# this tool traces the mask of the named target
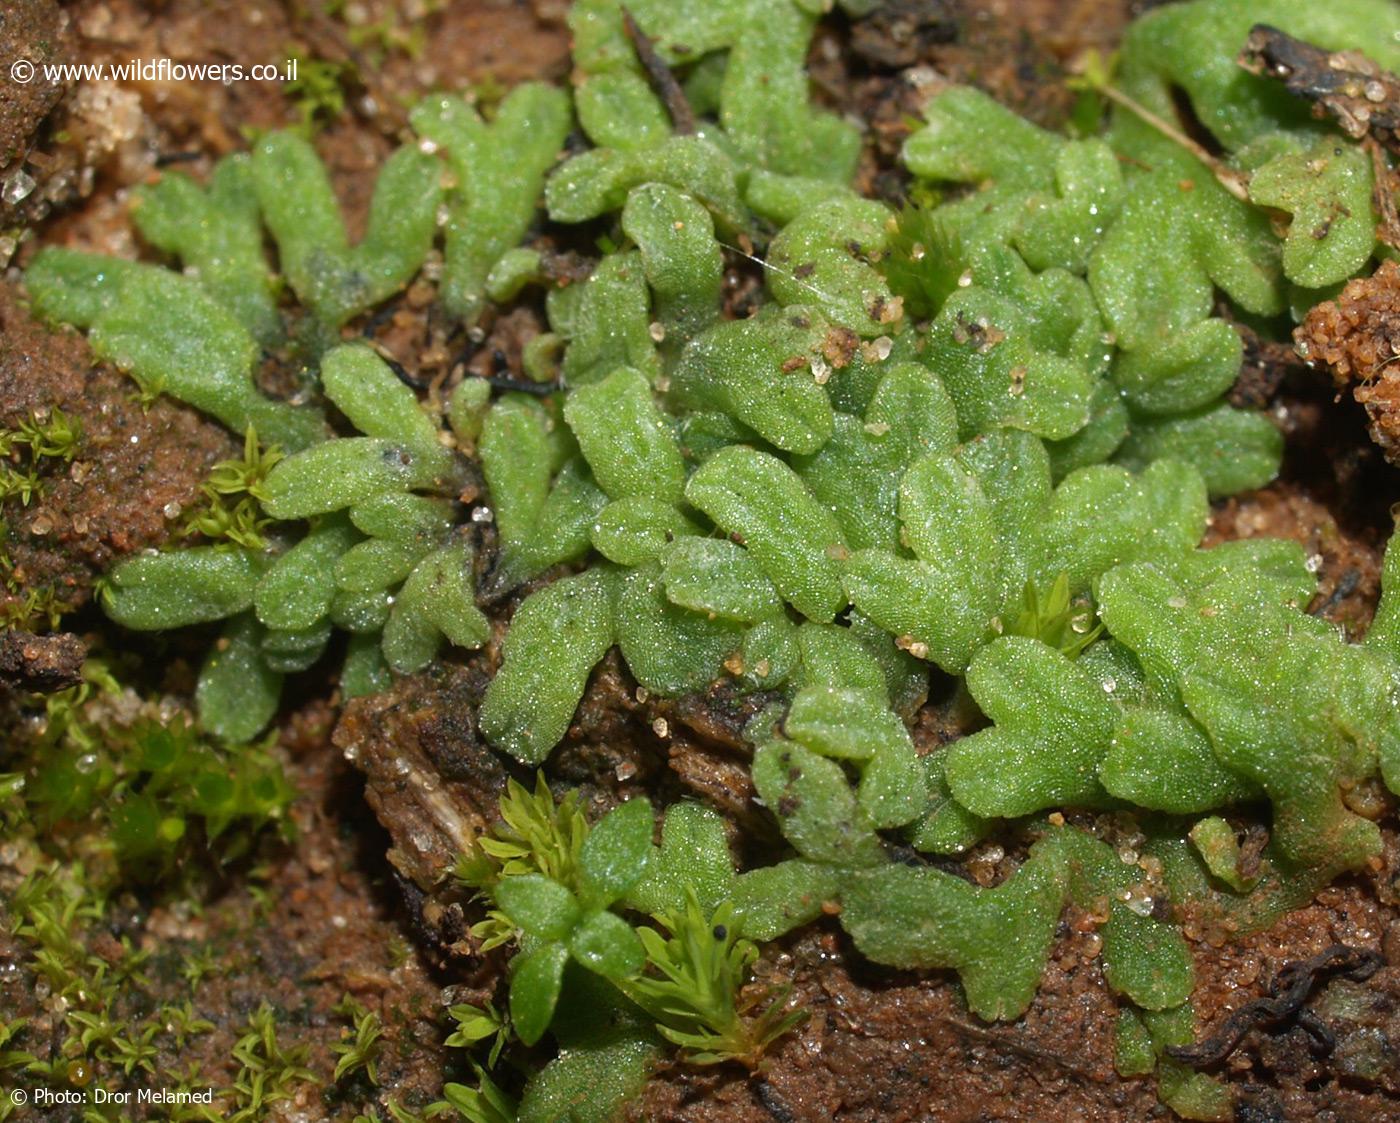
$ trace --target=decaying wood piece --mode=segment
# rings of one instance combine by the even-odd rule
[[[1281,80],[1289,92],[1312,102],[1317,117],[1331,117],[1354,139],[1373,136],[1392,151],[1400,152],[1400,80],[1358,51],[1332,52],[1292,37],[1269,25],[1259,24],[1252,29],[1238,62],[1252,73]]]
[[[335,731],[333,740],[365,775],[367,801],[393,840],[388,859],[404,878],[429,894],[441,884],[460,857],[495,818],[507,777],[503,765],[476,732],[475,715],[484,686],[472,672],[446,671],[441,682],[424,675],[393,691],[350,701]]]
[[[1238,61],[1249,72],[1282,81],[1289,92],[1311,102],[1318,119],[1332,118],[1350,136],[1360,141],[1371,157],[1374,175],[1374,204],[1380,219],[1377,236],[1388,245],[1400,249],[1400,215],[1396,207],[1397,178],[1384,152],[1400,153],[1400,77],[1387,71],[1360,51],[1330,52],[1261,23],[1253,28]]]

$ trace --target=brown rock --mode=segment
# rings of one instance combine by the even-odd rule
[[[0,681],[23,690],[49,693],[77,684],[81,679],[81,667],[87,652],[86,646],[78,636],[67,633],[39,635],[23,631],[10,631],[0,634]]]
[[[36,175],[23,167],[41,123],[63,96],[65,84],[45,78],[42,64],[66,60],[67,20],[54,0],[8,0],[0,14],[0,226],[9,225],[16,217],[17,207],[32,190]],[[24,190],[20,198],[11,197],[19,190]]]

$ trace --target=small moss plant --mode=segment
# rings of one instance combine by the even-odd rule
[[[378,1058],[382,1048],[383,1027],[379,1015],[367,1009],[350,995],[346,995],[335,1010],[351,1022],[344,1039],[331,1045],[331,1050],[338,1058],[332,1078],[337,1082],[357,1072],[363,1072],[365,1078],[372,1086],[379,1083]]]
[[[1361,48],[1394,70],[1400,47],[1372,33],[1393,14],[1382,1],[1194,0],[1149,13],[1128,31],[1117,70],[1091,69],[1084,82],[1113,106],[1105,131],[1072,139],[1037,128],[969,87],[940,89],[903,151],[917,201],[898,212],[851,190],[860,135],[807,99],[804,61],[819,5],[800,0],[573,5],[575,118],[592,147],[554,164],[569,123],[569,97],[540,85],[512,90],[488,123],[461,99],[429,98],[410,115],[418,136],[383,167],[364,241],[350,247],[323,167],[304,138],[276,133],[218,167],[207,189],[170,177],[144,196],[136,216],[149,241],[193,267],[188,274],[49,248],[25,277],[41,313],[88,329],[97,352],[242,433],[249,427],[288,453],[257,485],[256,536],[121,562],[103,597],[112,618],[138,630],[228,620],[199,682],[204,724],[228,736],[252,737],[275,713],[280,678],[317,660],[335,627],[351,633],[343,690],[361,694],[426,665],[441,647],[486,645],[492,632],[479,607],[567,564],[515,608],[477,723],[492,746],[532,767],[564,740],[593,668],[615,646],[640,687],[668,697],[727,685],[768,701],[748,727],[754,785],[792,850],[783,862],[735,873],[717,817],[684,803],[668,809],[657,848],[650,804],[634,798],[588,829],[578,804],[512,787],[503,822],[460,867],[490,909],[476,936],[489,947],[511,944],[511,1031],[528,1046],[552,1034],[560,1055],[524,1086],[520,1120],[603,1120],[640,1087],[666,1040],[697,1061],[756,1057],[791,1021],[777,1010],[744,1019],[732,1002],[750,947],[831,910],[870,959],[905,968],[953,968],[979,1017],[1016,1018],[1030,1005],[1064,904],[1102,915],[1104,979],[1121,1004],[1119,1070],[1159,1074],[1162,1099],[1188,1119],[1225,1118],[1224,1086],[1158,1057],[1191,1034],[1192,959],[1171,910],[1188,905],[1240,932],[1260,926],[1381,851],[1378,827],[1347,794],[1379,781],[1400,792],[1400,563],[1391,544],[1377,621],[1362,645],[1305,612],[1317,583],[1300,547],[1267,539],[1200,548],[1213,499],[1267,483],[1278,469],[1283,438],[1264,415],[1228,405],[1243,346],[1222,307],[1260,327],[1303,310],[1376,260],[1373,164],[1358,145],[1233,58],[1257,18],[1330,49]],[[441,303],[462,321],[545,280],[540,253],[520,247],[541,189],[551,222],[608,224],[589,278],[544,292],[549,328],[528,354],[543,395],[457,386],[442,424],[367,346],[341,343],[339,330],[412,279],[446,221]],[[1033,840],[1017,872],[991,889],[895,856],[894,843],[952,855],[1007,823]],[[931,666],[957,678],[988,724],[978,732],[920,756],[907,725],[928,694]],[[257,348],[290,339],[307,358],[305,403],[273,401],[252,380]],[[1220,812],[1260,801],[1272,810],[1272,835],[1248,880],[1231,859]],[[1138,813],[1145,838],[1130,860],[1062,818],[1065,807]],[[490,491],[496,548],[477,557],[459,496],[473,454]],[[763,267],[766,290],[748,319],[725,313],[725,266],[739,254]],[[487,1077],[448,1096],[468,1118],[509,1117],[516,1108]],[[1177,95],[1212,134],[1219,157],[1190,140]],[[657,59],[674,70],[689,101],[652,91]],[[260,249],[265,225],[296,311]],[[320,400],[345,420],[331,433]]]
[[[492,906],[486,932],[499,943],[512,944],[509,1022],[491,1008],[459,1007],[451,1011],[460,1028],[447,1043],[471,1047],[488,1039],[493,1042],[483,1078],[511,1035],[531,1046],[550,1029],[562,1045],[584,1031],[575,1023],[585,1008],[607,1028],[596,1056],[609,1056],[611,1092],[640,1085],[664,1041],[678,1047],[687,1063],[703,1065],[739,1061],[755,1069],[767,1047],[805,1018],[805,1012],[787,1009],[786,994],[768,995],[759,1012],[742,1011],[739,994],[758,949],[742,932],[741,919],[728,895],[735,881],[720,820],[694,803],[674,806],[663,821],[661,848],[653,846],[654,816],[648,800],[637,798],[620,805],[590,829],[569,792],[557,806],[540,775],[533,795],[513,782],[501,803],[502,818],[458,867],[458,877]],[[547,1118],[588,1078],[589,1060],[567,1049],[525,1089],[520,1118]],[[485,1104],[493,1087],[486,1077],[470,1101]],[[610,1090],[592,1092],[606,1112]]]
[[[303,1045],[287,1049],[278,1040],[276,1011],[265,1001],[248,1019],[246,1031],[234,1044],[232,1054],[240,1069],[233,1083],[233,1110],[226,1118],[237,1123],[250,1123],[264,1118],[271,1105],[290,1098],[292,1086],[316,1082],[315,1074],[305,1067],[308,1050]]]
[[[159,705],[124,689],[104,662],[92,658],[82,667],[83,682],[27,706],[39,732],[16,738],[0,752],[0,774],[13,781],[0,793],[0,813],[19,835],[36,833],[54,856],[79,856],[88,863],[89,879],[101,884],[175,882],[213,867],[216,871],[250,855],[268,829],[290,833],[289,811],[294,792],[270,746],[263,744],[222,746],[200,732],[185,716],[162,714]]]
[[[473,1048],[483,1041],[490,1040],[491,1044],[488,1052],[486,1068],[494,1067],[501,1053],[511,1036],[511,1029],[508,1015],[503,1015],[488,1001],[483,1009],[467,1004],[460,1004],[450,1007],[448,1013],[458,1027],[446,1039],[444,1044],[450,1047]]]
[[[348,62],[306,57],[294,53],[292,60],[296,69],[296,77],[286,83],[285,92],[292,102],[301,118],[301,132],[310,135],[342,113],[345,107],[345,85],[353,74],[353,66]]]
[[[0,599],[0,624],[8,628],[34,629],[42,627],[57,628],[60,616],[71,609],[54,585],[26,585],[16,574],[15,564],[7,549],[13,529],[3,515],[7,507],[13,513],[28,506],[43,493],[45,477],[74,460],[84,438],[80,421],[56,407],[43,413],[32,413],[12,428],[0,428],[0,580],[5,590]]]
[[[268,544],[263,532],[272,522],[260,511],[260,501],[266,498],[264,483],[268,473],[283,455],[275,445],[264,449],[259,444],[255,429],[250,425],[245,434],[242,458],[217,463],[201,488],[203,502],[199,508],[187,513],[182,533],[186,535],[199,535],[212,541],[225,541],[250,549],[264,549]]]
[[[701,908],[691,890],[683,912],[659,914],[656,919],[666,935],[651,927],[638,928],[652,972],[627,981],[624,992],[657,1022],[657,1030],[666,1040],[680,1047],[687,1062],[703,1065],[737,1060],[754,1070],[768,1045],[806,1019],[805,1010],[785,1011],[781,994],[752,1020],[745,1020],[736,1007],[736,997],[759,950],[752,942],[740,938],[734,906],[727,902],[712,912]]]
[[[115,1098],[158,1087],[187,1094],[218,1086],[220,1093],[213,1105],[176,1102],[164,1109],[173,1123],[220,1118],[263,1119],[269,1104],[288,1095],[292,1087],[313,1079],[292,1052],[278,1045],[271,1008],[260,1009],[233,1050],[239,1073],[230,1089],[225,1077],[192,1061],[181,1071],[161,1068],[161,1058],[205,1046],[197,1040],[215,1031],[214,1023],[195,1015],[195,1005],[211,996],[175,997],[196,992],[199,982],[181,988],[147,952],[134,949],[132,935],[113,936],[125,922],[115,915],[121,908],[80,861],[43,864],[7,896],[0,918],[20,956],[18,966],[40,986],[52,990],[53,1025],[40,1031],[33,1018],[0,1021],[0,1068],[9,1088],[21,1088],[33,1095],[39,1088],[104,1089]],[[114,1115],[92,1107],[83,1118],[104,1121]],[[7,1094],[3,1099],[12,1109],[22,1101]],[[22,1106],[14,1117],[25,1118]]]
[[[518,1103],[494,1083],[488,1073],[479,1066],[475,1066],[477,1082],[475,1087],[449,1081],[444,1086],[444,1100],[432,1114],[436,1118],[451,1111],[467,1123],[517,1123]]]

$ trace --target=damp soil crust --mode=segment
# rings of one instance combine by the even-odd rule
[[[504,999],[499,959],[480,955],[469,930],[473,905],[443,886],[460,843],[486,821],[511,769],[480,740],[472,718],[519,594],[494,607],[495,642],[398,683],[389,693],[341,707],[330,676],[314,671],[295,680],[277,727],[278,750],[298,791],[295,837],[230,874],[202,911],[130,894],[117,904],[107,929],[151,949],[162,996],[190,998],[215,1027],[193,1054],[158,1060],[233,1078],[229,1049],[260,1001],[286,1012],[286,1040],[308,1046],[310,1068],[327,1079],[344,1023],[332,1010],[346,992],[382,1015],[386,1035],[378,1089],[359,1088],[360,1098],[309,1090],[275,1109],[277,1119],[351,1119],[370,1096],[419,1106],[439,1096],[442,1080],[470,1078],[459,1051],[443,1047],[444,1005]],[[82,424],[78,456],[44,478],[41,496],[10,521],[15,601],[44,588],[65,607],[65,637],[7,637],[0,649],[0,692],[13,707],[17,692],[69,682],[83,649],[118,643],[91,602],[95,579],[119,557],[170,541],[211,465],[235,449],[225,430],[168,398],[145,403],[122,374],[94,360],[80,335],[44,329],[27,313],[15,268],[52,244],[151,258],[127,222],[128,190],[175,162],[199,176],[256,130],[297,123],[296,110],[275,85],[77,84],[35,86],[0,107],[0,180],[22,167],[35,186],[0,214],[0,234],[19,243],[0,288],[0,427],[57,407]],[[1096,918],[1068,910],[1033,1007],[1015,1024],[985,1025],[967,1012],[951,972],[897,972],[864,962],[830,918],[766,948],[753,987],[789,986],[811,1017],[774,1049],[760,1072],[672,1065],[657,1072],[628,1116],[640,1121],[896,1123],[899,1119],[1122,1122],[1169,1118],[1150,1079],[1122,1079],[1112,1069],[1114,1003],[1101,976]],[[0,22],[0,49],[88,63],[145,57],[261,63],[298,53],[345,64],[344,108],[316,124],[315,140],[353,229],[362,225],[376,171],[403,126],[402,106],[433,88],[496,90],[529,78],[568,79],[568,32],[554,0],[367,0],[362,16],[389,29],[374,47],[310,3],[268,1],[17,0]],[[1332,1026],[1336,1047],[1320,1056],[1295,1018],[1249,1033],[1215,1070],[1229,1081],[1240,1120],[1374,1120],[1400,1115],[1400,901],[1391,881],[1400,869],[1400,839],[1387,827],[1383,858],[1366,874],[1346,877],[1263,933],[1225,944],[1196,933],[1197,1009],[1203,1036],[1268,989],[1281,967],[1341,945],[1378,951],[1384,964],[1364,983],[1334,977],[1309,994],[1304,1005]],[[1111,50],[1129,20],[1149,4],[1127,0],[894,0],[868,19],[829,18],[815,42],[810,66],[819,97],[866,125],[862,188],[898,200],[905,184],[895,159],[928,74],[976,84],[1044,125],[1062,121],[1074,104],[1063,82],[1070,60],[1087,48]],[[1397,472],[1367,432],[1395,425],[1388,402],[1355,401],[1284,348],[1251,346],[1237,395],[1268,409],[1288,441],[1283,476],[1269,487],[1216,504],[1209,541],[1269,535],[1299,540],[1317,560],[1321,590],[1311,610],[1360,637],[1374,612]],[[763,698],[648,699],[614,657],[600,665],[551,771],[554,782],[581,789],[590,818],[637,792],[661,803],[698,796],[724,815],[739,860],[762,859],[779,841],[753,803],[738,728]],[[363,328],[418,387],[436,384],[459,371],[518,379],[524,342],[543,328],[537,308],[486,315],[477,338],[464,338],[434,315],[430,287],[418,284]],[[1309,319],[1309,337],[1359,366],[1373,358],[1346,333],[1367,315],[1392,316],[1393,291],[1343,293],[1337,312]],[[989,840],[947,868],[986,885],[1007,875],[1026,841],[1013,836]],[[934,696],[914,722],[916,744],[927,753],[967,731],[954,702]],[[55,1016],[22,969],[0,980],[0,1009],[52,1029]],[[179,646],[152,654],[170,665],[152,680],[177,696],[192,680]],[[219,965],[198,987],[183,984],[178,965],[198,948],[211,949]],[[741,312],[755,281],[737,260],[729,272],[729,308]],[[0,895],[27,871],[0,848]],[[419,9],[428,13],[421,42],[393,38]],[[19,944],[0,926],[0,962],[20,963]],[[539,240],[563,271],[577,267],[566,246]],[[1089,825],[1110,840],[1124,825],[1107,816]],[[288,376],[271,358],[260,375],[274,388]]]

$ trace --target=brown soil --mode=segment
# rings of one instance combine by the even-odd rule
[[[1336,944],[1381,950],[1387,965],[1362,984],[1336,979],[1315,990],[1307,1005],[1323,1017],[1337,1035],[1337,1047],[1330,1056],[1319,1057],[1311,1050],[1306,1034],[1293,1023],[1249,1035],[1218,1069],[1237,1089],[1237,1119],[1298,1121],[1324,1118],[1342,1121],[1395,1118],[1397,1111],[1392,1098],[1400,1072],[1392,1056],[1378,1057],[1376,1044],[1394,1039],[1400,989],[1400,948],[1396,947],[1395,899],[1389,883],[1396,858],[1396,835],[1386,830],[1386,868],[1366,878],[1349,879],[1324,890],[1312,905],[1294,912],[1267,931],[1216,947],[1197,945],[1197,990],[1193,998],[1199,1013],[1203,1037],[1218,1027],[1227,1015],[1260,995],[1285,963],[1313,956]]]
[[[231,1052],[246,1030],[248,1019],[265,1001],[277,1011],[278,1042],[285,1050],[306,1049],[305,1063],[317,1080],[296,1082],[294,1096],[260,1118],[315,1120],[351,1117],[340,1105],[357,1103],[375,1090],[357,1082],[338,1087],[330,1078],[337,1059],[329,1047],[348,1031],[348,1019],[333,1009],[347,994],[379,1016],[387,1031],[378,1066],[381,1083],[400,1103],[418,1109],[439,1096],[443,1075],[453,1073],[453,1060],[441,1046],[444,984],[458,979],[436,976],[427,961],[411,953],[400,894],[383,859],[384,838],[364,802],[360,777],[329,742],[333,713],[323,704],[312,703],[282,726],[279,738],[290,777],[302,794],[292,811],[297,836],[294,846],[265,845],[255,866],[244,862],[207,902],[150,900],[128,892],[112,898],[102,925],[89,930],[90,949],[118,961],[123,938],[152,955],[142,968],[150,984],[130,992],[153,1006],[190,1001],[196,1013],[215,1027],[176,1052],[164,1036],[150,1078],[138,1072],[133,1087],[165,1087],[169,1082],[155,1074],[183,1074],[194,1064],[220,1096],[231,1090],[240,1067]],[[63,1002],[51,998],[48,984],[31,973],[23,943],[11,936],[8,916],[0,926],[0,1018],[29,1018],[28,1041],[63,1040]],[[0,857],[0,917],[10,893],[35,860],[30,850],[8,842]],[[42,1116],[48,1123],[79,1123],[81,1108],[55,1108]],[[208,963],[206,975],[192,985],[184,972],[196,958]],[[145,1017],[150,1008],[113,1009],[116,1019]]]
[[[76,685],[81,681],[81,667],[88,650],[79,638],[70,634],[40,635],[18,630],[0,632],[0,682],[13,689],[46,693]]]
[[[1354,398],[1365,407],[1370,420],[1370,433],[1390,461],[1400,466],[1400,371],[1395,364],[1400,355],[1400,265],[1387,259],[1373,276],[1348,282],[1337,300],[1324,302],[1313,308],[1295,333],[1299,351],[1310,360],[1328,366],[1339,389],[1351,387]]]
[[[0,55],[6,71],[0,89],[0,232],[19,221],[35,219],[47,205],[56,168],[42,157],[32,161],[34,139],[44,121],[66,92],[63,85],[38,73],[24,82],[16,81],[9,68],[27,63],[39,68],[42,64],[68,61],[71,40],[67,20],[53,0],[19,0],[7,6],[0,24]],[[12,249],[0,254],[0,266],[7,260]]]
[[[478,828],[505,776],[499,758],[482,750],[472,718],[496,651],[404,680],[388,695],[352,703],[338,722],[330,686],[313,674],[298,682],[279,739],[300,792],[297,841],[268,855],[257,885],[236,879],[204,913],[130,900],[112,922],[171,965],[204,943],[217,949],[221,973],[187,995],[218,1027],[191,1056],[161,1058],[163,1069],[196,1060],[231,1077],[229,1048],[262,998],[289,1012],[288,1038],[313,1046],[312,1068],[327,1080],[341,1026],[330,1007],[348,990],[390,1026],[380,1094],[421,1106],[460,1065],[460,1053],[442,1049],[441,1004],[491,996],[494,964],[473,959],[470,905],[440,887],[463,837]],[[767,949],[755,985],[789,984],[812,1015],[754,1078],[732,1068],[661,1071],[631,1113],[632,1120],[1111,1121],[1166,1119],[1150,1079],[1121,1080],[1111,1067],[1113,1003],[1100,977],[1094,925],[1069,912],[1032,1010],[1015,1025],[981,1025],[966,1012],[950,974],[892,972],[863,962],[830,920]],[[318,15],[315,3],[107,0],[19,0],[0,25],[0,46],[22,56],[37,39],[74,60],[280,61],[290,52],[343,64],[345,109],[315,135],[353,229],[361,225],[377,165],[399,138],[403,105],[430,88],[491,90],[529,77],[564,78],[568,65],[562,3],[452,0],[442,5],[368,0],[342,23]],[[45,331],[26,315],[11,285],[0,285],[0,426],[54,404],[83,419],[85,438],[72,470],[48,476],[42,498],[8,518],[21,588],[51,587],[76,604],[116,556],[162,542],[210,465],[233,447],[222,429],[166,399],[143,410],[120,375],[93,361],[79,336]],[[254,129],[293,123],[297,115],[274,83],[33,87],[0,106],[0,181],[22,165],[38,186],[0,225],[30,223],[21,262],[42,242],[143,254],[127,222],[124,190],[174,161],[199,176]],[[1265,989],[1277,967],[1338,942],[1385,949],[1389,966],[1364,984],[1329,984],[1310,1004],[1340,1028],[1338,1051],[1318,1060],[1295,1029],[1251,1036],[1223,1067],[1239,1098],[1239,1121],[1396,1118],[1400,946],[1391,880],[1400,864],[1391,833],[1382,869],[1336,886],[1267,932],[1223,947],[1197,946],[1201,1032]],[[1126,0],[900,0],[867,21],[831,20],[813,52],[813,72],[824,98],[870,123],[865,185],[896,198],[903,180],[890,163],[931,80],[973,81],[1042,123],[1062,121],[1072,104],[1059,79],[1081,49],[1110,49],[1137,7]],[[1374,610],[1386,499],[1398,490],[1359,422],[1275,353],[1258,359],[1251,393],[1270,403],[1289,441],[1283,480],[1217,507],[1211,541],[1270,533],[1298,539],[1320,560],[1317,612],[1360,634]],[[631,790],[703,797],[760,849],[772,836],[749,798],[746,762],[734,732],[746,704],[723,696],[663,702],[641,696],[616,659],[596,672],[555,770],[597,813]],[[365,328],[428,394],[461,371],[518,377],[520,348],[542,321],[530,308],[491,320],[463,339],[432,319],[430,287],[421,284]],[[956,712],[929,706],[918,716],[919,745],[933,749],[961,731]],[[0,990],[0,1005],[51,1026],[53,1011],[33,1001],[33,979],[18,978]],[[277,1116],[312,1120],[353,1115],[347,1105],[310,1090]],[[1003,864],[981,850],[965,866],[970,877],[997,877]],[[0,926],[0,960],[21,958]],[[419,39],[408,15],[432,6]]]
[[[913,1121],[1042,1120],[1060,1117],[1097,1122],[1167,1118],[1148,1082],[1119,1080],[1110,1065],[1114,1008],[1094,962],[1099,949],[1092,934],[1070,934],[1075,916],[1066,914],[1067,938],[1058,940],[1034,1007],[1017,1025],[985,1025],[967,1013],[955,989],[912,973],[899,973],[864,963],[830,921],[769,949],[757,973],[759,984],[792,982],[798,999],[812,1014],[806,1024],[774,1048],[770,1069],[751,1079],[731,1070],[676,1070],[653,1082],[627,1116],[630,1120],[696,1123],[840,1120],[867,1123],[909,1123]]]
[[[11,285],[0,285],[0,428],[13,428],[30,417],[46,418],[58,408],[81,424],[82,437],[72,463],[56,459],[42,461],[40,492],[27,506],[12,498],[4,504],[0,545],[12,564],[9,586],[0,590],[0,607],[22,605],[29,592],[49,590],[56,602],[74,610],[86,602],[95,577],[122,556],[167,541],[183,510],[195,502],[200,484],[212,464],[233,452],[234,444],[227,430],[165,397],[143,408],[130,381],[105,364],[94,364],[84,338],[73,332],[51,333],[31,318]]]

